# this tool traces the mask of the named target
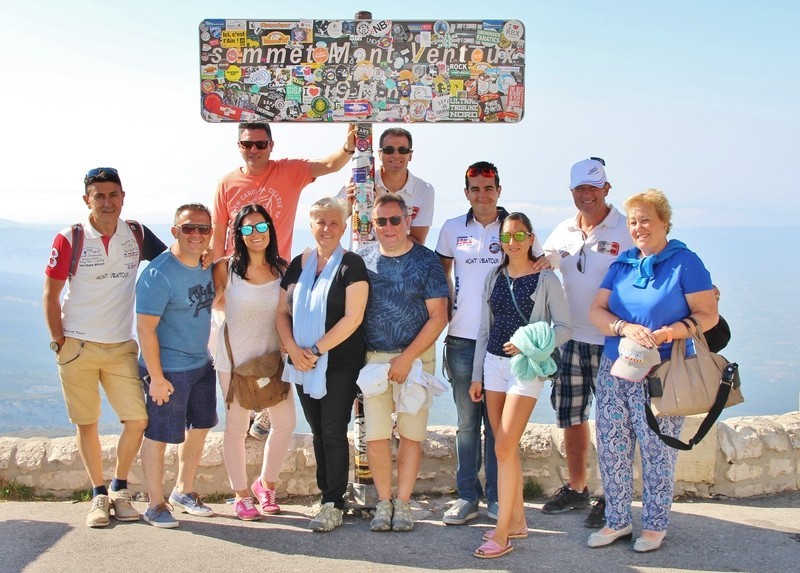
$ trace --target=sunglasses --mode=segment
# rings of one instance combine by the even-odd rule
[[[604,167],[606,164],[605,160],[599,157],[590,157],[590,159],[596,161],[600,162]]]
[[[398,226],[401,224],[403,217],[401,216],[392,216],[390,217],[378,217],[373,220],[378,227],[385,227],[389,222],[393,226]]]
[[[585,273],[586,263],[585,243],[584,242],[579,250],[577,264],[576,262],[577,270],[581,273]]]
[[[263,150],[267,148],[271,142],[271,140],[265,140],[263,141],[239,141],[238,144],[243,148],[249,150],[255,146],[258,150]]]
[[[194,224],[184,224],[182,225],[177,225],[183,234],[188,235],[192,235],[195,231],[202,235],[207,235],[211,234],[212,230],[212,225]]]
[[[499,234],[499,239],[502,243],[509,244],[513,236],[514,241],[519,243],[524,241],[528,237],[534,234],[531,232],[527,232],[519,231],[514,233],[504,232]]]
[[[469,167],[466,172],[466,177],[475,177],[479,176],[490,177],[496,177],[497,173],[494,169],[488,168],[483,168]]]
[[[391,155],[395,153],[395,151],[402,155],[407,155],[413,151],[410,147],[400,146],[396,148],[393,146],[386,146],[379,149],[382,153]]]
[[[116,176],[118,176],[118,172],[115,168],[107,167],[99,167],[97,168],[91,169],[85,174],[85,179],[93,178],[99,176],[101,173],[106,172]]]
[[[253,234],[254,230],[262,234],[267,232],[269,228],[269,223],[265,222],[260,222],[254,225],[244,225],[239,228],[239,231],[242,236],[249,236]]]

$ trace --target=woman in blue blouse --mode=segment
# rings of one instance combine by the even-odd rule
[[[645,367],[630,380],[612,374],[612,368],[619,357],[620,340],[624,337],[645,349],[657,348],[661,359],[669,359],[673,339],[691,338],[691,334],[681,320],[691,316],[706,330],[718,322],[718,312],[710,275],[698,256],[679,241],[666,239],[671,227],[671,210],[668,200],[661,191],[651,190],[628,197],[624,204],[630,233],[635,247],[621,254],[609,269],[590,310],[591,320],[606,336],[596,387],[596,421],[597,447],[602,480],[606,498],[606,527],[590,536],[589,547],[601,547],[632,535],[633,460],[637,439],[642,457],[642,511],[643,531],[634,544],[634,551],[643,552],[657,550],[665,538],[674,489],[674,475],[677,451],[664,444],[647,426],[644,409],[649,400]],[[661,432],[677,437],[682,429],[684,417],[659,417]],[[693,346],[689,340],[686,353],[694,353]]]

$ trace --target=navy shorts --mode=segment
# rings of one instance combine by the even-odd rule
[[[562,366],[559,378],[554,379],[551,395],[551,403],[556,412],[557,424],[558,428],[568,428],[588,421],[591,409],[592,399],[595,389],[595,382],[604,346],[570,340],[560,347],[561,352]]]
[[[150,440],[167,443],[176,444],[185,442],[185,431],[191,429],[211,429],[217,424],[216,399],[217,393],[215,369],[211,361],[200,368],[181,372],[164,372],[165,376],[173,386],[174,390],[168,401],[159,406],[149,395],[146,382],[144,387],[149,423],[143,435]],[[140,366],[139,370],[143,380],[148,371]]]

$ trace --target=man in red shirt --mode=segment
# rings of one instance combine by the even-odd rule
[[[217,185],[212,212],[213,233],[211,246],[216,257],[232,254],[233,250],[233,237],[231,226],[239,210],[245,205],[256,203],[265,207],[275,223],[280,255],[287,260],[291,260],[291,249],[294,221],[300,194],[303,188],[320,176],[339,171],[349,160],[355,151],[355,124],[349,124],[345,144],[326,158],[318,160],[292,159],[271,160],[274,144],[269,123],[241,123],[238,130],[239,136],[238,145],[245,164],[224,176]]]

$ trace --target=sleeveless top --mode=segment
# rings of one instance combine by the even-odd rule
[[[275,322],[280,290],[280,279],[276,279],[264,284],[253,284],[244,280],[234,273],[229,272],[225,295],[225,321],[228,327],[234,361],[238,365],[250,359],[270,351],[279,351],[280,341]],[[223,330],[220,329],[215,365],[217,371],[230,372],[231,368],[228,357]]]

